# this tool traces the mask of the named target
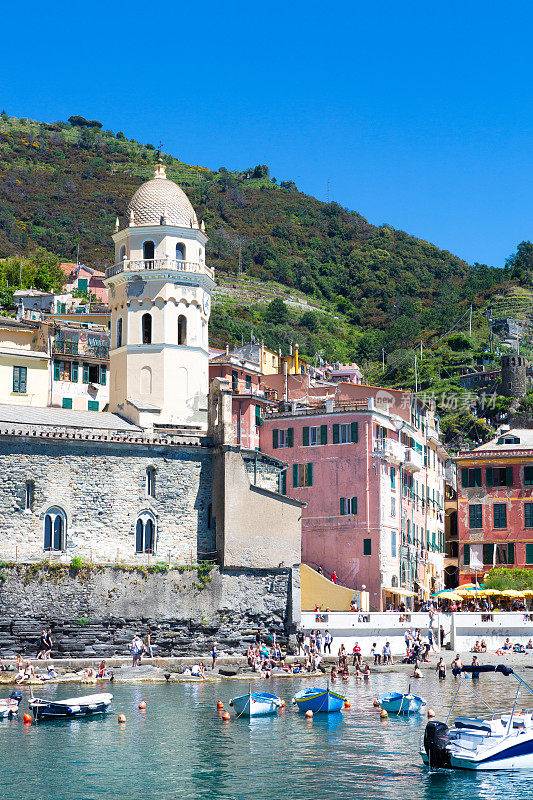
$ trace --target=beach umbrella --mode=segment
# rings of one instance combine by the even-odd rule
[[[459,602],[462,602],[463,598],[462,596],[453,591],[444,591],[439,594],[437,599],[447,600]]]
[[[523,590],[522,594],[526,597],[533,597],[533,589],[525,589],[527,590]]]
[[[483,596],[498,596],[502,594],[501,591],[493,588],[488,588],[480,591],[479,594]]]
[[[525,596],[524,592],[512,589],[501,590],[501,594],[502,596],[511,597],[517,597],[524,598]]]

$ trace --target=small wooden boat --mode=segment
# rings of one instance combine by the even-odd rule
[[[38,698],[32,698],[29,702],[29,707],[32,712],[35,719],[49,719],[78,717],[103,713],[107,711],[113,699],[113,695],[108,693],[100,693],[79,697],[50,701]]]
[[[414,695],[409,692],[404,694],[396,692],[389,692],[378,697],[377,701],[380,707],[390,713],[398,715],[406,715],[418,713],[426,703],[421,697]]]
[[[232,706],[237,717],[244,716],[249,717],[275,714],[282,705],[282,700],[274,694],[263,692],[249,692],[248,694],[231,699],[229,706]]]
[[[10,718],[14,716],[18,713],[19,706],[22,698],[22,693],[18,690],[14,690],[8,698],[4,698],[0,699],[0,718]]]
[[[297,705],[299,712],[305,712],[309,710],[314,713],[319,712],[337,712],[341,710],[346,700],[345,696],[331,690],[328,685],[328,689],[324,689],[315,687],[305,689],[295,695],[292,702]]]

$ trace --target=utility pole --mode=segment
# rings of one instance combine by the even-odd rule
[[[420,346],[420,361],[422,361],[423,357],[423,343],[421,339]]]
[[[238,275],[240,276],[242,272],[242,240],[243,239],[239,238],[238,243],[239,248],[238,255]]]
[[[472,305],[470,305],[469,322],[469,336],[471,339],[472,333]]]
[[[385,371],[385,352],[383,347],[382,349],[382,373],[386,372]]]
[[[419,392],[418,391],[418,387],[417,368],[417,356],[415,355],[414,367],[415,379],[415,393]]]

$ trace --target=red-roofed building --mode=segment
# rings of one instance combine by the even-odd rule
[[[108,305],[108,292],[103,280],[105,276],[104,272],[79,264],[68,262],[61,262],[60,267],[67,276],[67,281],[64,288],[65,291],[88,291],[95,295],[104,305]]]

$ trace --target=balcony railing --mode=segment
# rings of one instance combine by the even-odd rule
[[[162,270],[168,270],[185,273],[205,274],[214,280],[214,271],[202,262],[180,260],[167,258],[169,259],[152,259],[132,260],[126,259],[106,269],[106,279],[124,272],[155,271]]]
[[[406,470],[411,471],[418,471],[422,469],[423,463],[423,456],[416,450],[412,448],[407,448],[405,451],[405,457],[404,466]]]
[[[377,440],[376,444],[376,454],[381,456],[384,459],[394,464],[400,464],[404,461],[405,453],[405,449],[402,444],[392,439],[385,438]]]
[[[106,345],[96,345],[92,346],[84,344],[82,350],[79,349],[79,343],[77,342],[62,340],[56,340],[53,344],[53,353],[62,355],[79,356],[81,359],[86,358],[95,358],[99,360],[108,360],[109,356],[109,347]]]

